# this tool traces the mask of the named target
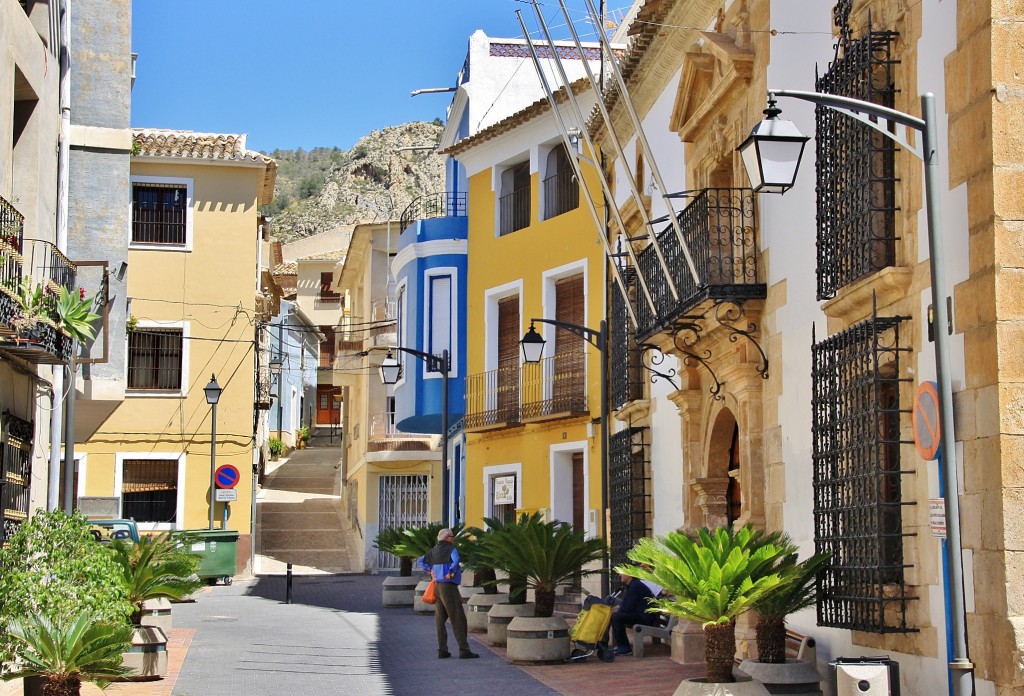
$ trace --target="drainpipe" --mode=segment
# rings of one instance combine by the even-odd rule
[[[58,149],[57,174],[56,247],[66,255],[68,242],[69,156],[70,104],[70,38],[69,21],[71,0],[62,0],[59,4],[59,37],[58,44],[60,125]],[[50,414],[50,446],[47,509],[51,511],[59,508],[61,423],[63,414],[64,375],[62,368],[56,368],[52,376],[55,399]],[[72,451],[70,455],[71,469],[65,473],[66,501],[69,493],[73,496],[74,467]],[[73,450],[73,426],[67,430],[72,434],[66,442],[66,448]]]

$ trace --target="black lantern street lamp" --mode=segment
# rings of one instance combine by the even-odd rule
[[[954,431],[952,388],[950,370],[943,239],[939,201],[938,140],[933,93],[921,95],[922,117],[918,118],[899,111],[861,100],[822,93],[791,90],[768,90],[767,118],[754,128],[750,136],[739,148],[754,190],[785,192],[789,187],[767,181],[768,171],[780,181],[794,180],[799,162],[799,153],[794,161],[791,154],[779,155],[783,147],[790,148],[800,132],[778,124],[791,123],[777,119],[780,112],[775,106],[775,97],[795,98],[838,111],[867,125],[916,155],[925,165],[924,187],[930,266],[937,390],[939,394],[940,448],[942,463],[940,468],[945,491],[945,512],[949,550],[949,593],[952,642],[952,658],[949,665],[954,693],[958,696],[974,694],[973,667],[968,654],[959,506],[959,489]],[[906,138],[906,129],[912,129],[921,134],[921,143],[916,147]]]
[[[608,474],[609,470],[608,431],[609,410],[608,397],[607,350],[608,341],[607,324],[603,318],[597,331],[584,326],[558,320],[539,318],[531,318],[530,328],[520,341],[525,363],[540,363],[546,341],[535,329],[535,322],[547,324],[563,329],[581,338],[596,348],[600,355],[600,431],[601,453],[600,457],[601,473],[601,537],[607,541],[608,537],[606,518],[608,506]],[[601,596],[607,596],[609,592],[608,558],[606,553],[602,562],[601,583]]]
[[[809,137],[803,136],[791,121],[778,119],[782,111],[777,108],[774,98],[769,97],[768,107],[763,112],[767,118],[758,123],[738,149],[754,192],[784,193],[794,185],[800,160]]]
[[[442,499],[442,520],[445,525],[450,525],[449,508],[450,483],[448,470],[449,389],[450,357],[447,349],[436,355],[400,346],[393,346],[389,350],[379,369],[382,382],[386,385],[395,385],[400,378],[402,366],[393,356],[392,350],[400,351],[416,357],[424,361],[429,372],[440,372],[442,380],[441,431]]]
[[[215,486],[216,429],[217,417],[217,405],[223,390],[221,386],[217,383],[215,375],[211,375],[211,380],[204,389],[206,400],[212,409],[211,418],[211,447],[210,456],[209,529],[214,530]]]

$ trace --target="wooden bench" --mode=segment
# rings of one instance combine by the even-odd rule
[[[644,638],[648,636],[652,637],[652,641],[664,640],[669,641],[671,638],[671,634],[678,621],[678,617],[670,616],[667,623],[663,626],[652,626],[640,624],[636,624],[632,627],[633,631],[632,654],[634,658],[642,658],[644,655]]]

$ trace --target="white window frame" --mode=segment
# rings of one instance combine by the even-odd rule
[[[460,322],[458,299],[459,295],[458,276],[458,269],[454,267],[438,267],[427,270],[424,275],[424,305],[423,340],[424,352],[432,352],[431,337],[434,319],[432,285],[433,279],[447,277],[449,281],[449,344],[448,348],[450,369],[449,376],[458,374],[457,353],[455,349],[458,339],[458,329]],[[419,361],[423,363],[421,373],[424,380],[429,379],[438,379],[442,377],[441,373],[428,371],[424,361]]]
[[[401,346],[409,334],[409,292],[407,279],[403,278],[396,286],[396,307],[398,314],[396,325],[396,336],[397,346]],[[398,381],[393,385],[389,385],[388,394],[393,393],[393,389],[405,384],[407,363],[412,358],[402,351],[394,351],[393,357],[401,366]]]
[[[186,492],[185,488],[186,476],[186,454],[169,452],[119,452],[115,454],[114,494],[118,499],[119,515],[123,517],[123,469],[125,460],[144,460],[177,461],[177,494],[175,518],[174,523],[138,523],[139,531],[159,531],[184,529],[184,521]],[[82,476],[80,471],[80,481]]]
[[[186,218],[185,243],[181,245],[136,242],[132,241],[132,230],[128,230],[128,249],[153,250],[173,252],[189,252],[193,251],[194,211],[194,178],[131,175],[130,184],[132,193],[135,184],[159,184],[182,185],[186,186]],[[129,219],[133,222],[133,202],[129,199]]]
[[[533,177],[537,172],[537,162],[534,156],[535,150],[531,149],[493,167],[492,172],[492,189],[494,193],[494,238],[502,237],[501,230],[501,213],[500,202],[503,195],[503,188],[504,174],[525,163],[527,164],[531,187],[533,186]]]
[[[182,398],[187,397],[190,380],[189,370],[190,326],[190,321],[166,321],[140,320],[137,325],[138,329],[152,328],[157,329],[169,329],[180,328],[182,333],[182,350],[181,383],[179,390],[144,390],[127,388],[129,365],[129,352],[128,336],[125,337],[125,364],[124,373],[126,398]]]
[[[584,499],[583,506],[586,516],[587,538],[597,538],[597,531],[590,502],[590,447],[586,440],[571,442],[562,442],[549,446],[549,479],[550,483],[549,500],[549,507],[552,519],[558,519],[558,515],[563,512],[562,506],[556,505],[556,488],[558,483],[564,483],[564,477],[558,475],[559,471],[564,472],[565,457],[568,456],[571,466],[571,455],[578,452],[583,454]],[[572,482],[570,469],[570,477],[568,481],[570,498]],[[561,519],[571,525],[572,519]]]

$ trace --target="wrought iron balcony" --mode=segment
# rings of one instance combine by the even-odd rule
[[[503,236],[528,226],[530,222],[531,188],[527,185],[499,198],[499,235]]]
[[[14,208],[14,206],[2,197],[0,197],[0,234],[3,237],[0,240],[20,253],[23,236],[24,228],[24,216]]]
[[[543,180],[544,200],[544,216],[547,220],[579,207],[579,198],[580,188],[572,169],[565,169]]]
[[[371,414],[369,429],[368,451],[424,451],[430,449],[430,441],[433,435],[420,433],[408,433],[400,431],[394,425],[394,414],[388,413]]]
[[[439,192],[418,197],[412,200],[402,213],[400,217],[400,226],[403,231],[415,221],[420,220],[447,217],[465,217],[467,213],[467,200],[465,192]]]
[[[517,357],[504,366],[494,370],[467,376],[466,381],[466,404],[465,427],[466,431],[495,429],[514,426],[521,422],[520,409],[520,368]]]
[[[694,199],[676,215],[700,278],[700,284],[694,282],[673,227],[669,225],[656,235],[670,276],[678,292],[678,300],[674,299],[660,260],[652,244],[638,254],[638,269],[647,284],[655,305],[654,312],[643,297],[637,300],[638,338],[641,342],[692,312],[705,300],[724,300],[740,303],[748,299],[762,299],[766,297],[766,285],[761,278],[754,193],[749,189],[725,188],[711,188],[686,193]]]
[[[586,355],[583,349],[555,355],[536,363],[523,365],[522,382],[522,421],[587,413]]]

